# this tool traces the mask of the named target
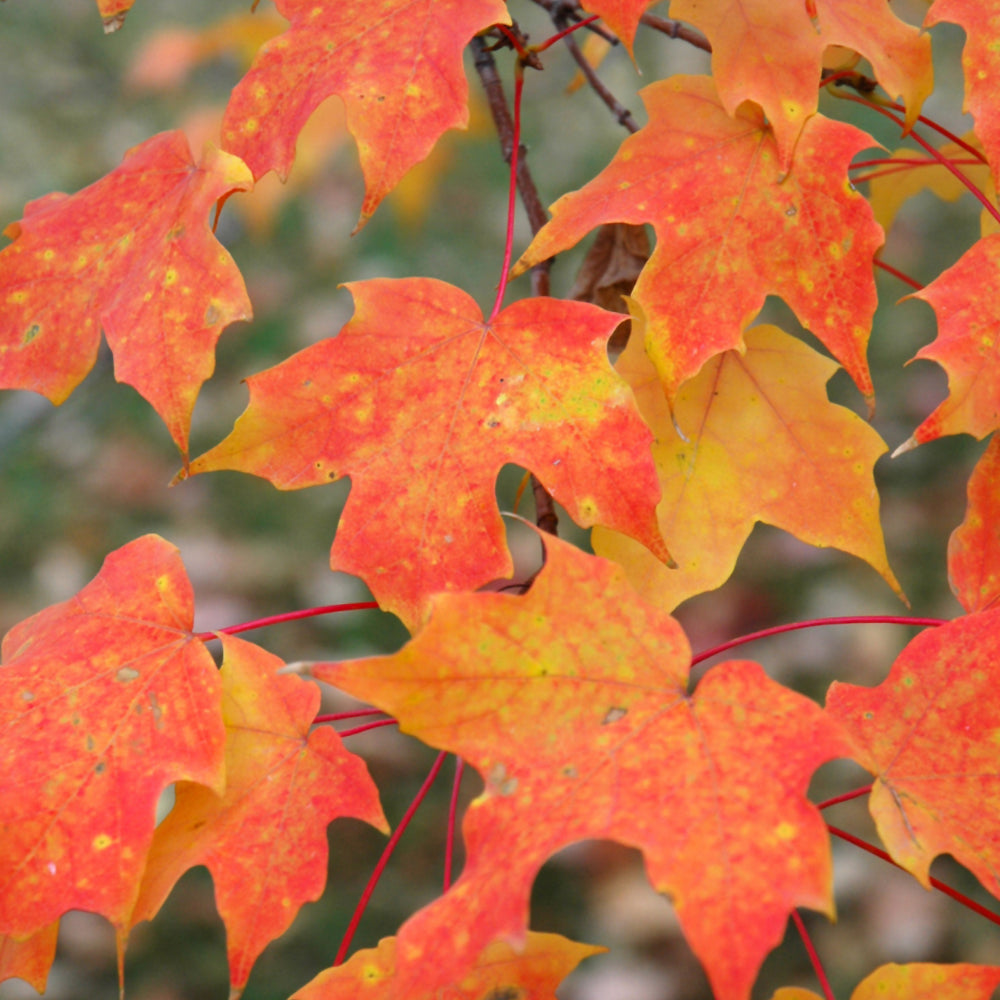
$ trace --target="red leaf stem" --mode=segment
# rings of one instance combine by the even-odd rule
[[[919,627],[935,627],[948,623],[944,619],[903,616],[877,615],[873,616],[848,616],[809,620],[776,626],[741,636],[699,653],[692,657],[691,666],[694,666],[718,654],[753,641],[782,633],[821,626],[855,624],[895,624]]]
[[[515,84],[513,114],[513,138],[509,168],[510,174],[508,201],[508,214],[503,263],[495,303],[486,324],[492,323],[500,312],[507,285],[512,256],[517,189],[517,170],[521,130],[521,109],[523,89],[523,64],[519,61],[515,68]]]
[[[546,41],[537,46],[532,46],[532,51],[539,53],[544,51],[561,39],[579,29],[593,23],[599,19],[599,15],[594,14],[587,18],[565,28],[552,36]]]
[[[344,962],[351,942],[373,892],[395,848],[437,776],[448,754],[443,750],[437,757],[428,774],[400,822],[391,836],[379,860],[375,866],[353,914],[332,966],[338,966]]]
[[[854,790],[824,801],[817,806],[818,809],[825,809],[849,800],[862,796],[871,792],[872,787],[870,784]]]
[[[929,880],[933,888],[949,896],[967,908],[997,925],[1000,926],[1000,915],[988,909],[964,894],[954,889],[932,876]],[[843,830],[828,823],[827,827],[831,834],[856,846],[896,867],[901,868],[891,857],[887,852]]]
[[[368,723],[339,733],[341,739],[360,734],[361,733],[386,726],[398,725],[397,719],[385,719]]]
[[[803,942],[804,946],[812,964],[826,1000],[836,1000],[818,955],[798,910],[792,910],[792,918]]]
[[[333,722],[362,717],[385,714],[383,711],[375,708],[368,708],[347,712],[335,713],[317,716],[313,721],[313,725],[324,723]]]
[[[990,202],[983,192],[953,165],[951,161],[915,132],[910,131],[909,136],[939,163],[955,176],[976,198],[998,223],[1000,223],[1000,210]],[[877,103],[849,94],[841,94],[841,98],[872,108],[898,125],[905,136],[906,132],[905,122],[888,109],[899,107],[895,105],[883,106]],[[970,146],[942,128],[926,120],[925,124],[935,128],[978,158],[979,154]]]
[[[446,892],[450,886],[452,879],[455,840],[457,825],[457,810],[460,788],[464,770],[464,759],[456,756],[456,768],[449,808],[446,839],[443,887]]]
[[[916,290],[923,290],[924,285],[895,268],[887,264],[877,257],[874,261],[875,266],[885,271]]]
[[[270,626],[286,622],[345,611],[378,609],[379,605],[373,601],[359,602],[315,607],[266,617],[212,631],[196,633],[194,637],[206,642],[216,638],[218,633],[233,635],[246,631]]]

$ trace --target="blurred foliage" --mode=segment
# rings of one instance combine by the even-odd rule
[[[59,409],[25,392],[0,398],[0,470],[4,485],[0,543],[0,625],[4,628],[86,584],[109,551],[145,532],[157,531],[179,546],[193,581],[203,630],[300,607],[366,598],[363,584],[329,570],[328,551],[349,484],[281,494],[265,482],[224,472],[167,488],[179,461],[162,426],[132,389],[116,384],[106,351],[88,381]],[[362,191],[353,145],[334,138],[307,180],[263,222],[227,206],[220,233],[246,277],[257,317],[223,334],[215,379],[207,384],[195,414],[193,454],[222,439],[246,402],[241,379],[338,330],[351,314],[350,296],[338,284],[367,277],[421,275],[444,279],[467,289],[488,310],[499,273],[505,223],[506,169],[478,95],[469,133],[448,135],[428,168],[418,170],[353,237]],[[84,0],[8,0],[0,9],[0,217],[12,222],[26,202],[54,190],[76,191],[115,167],[127,149],[158,131],[201,120],[222,103],[242,72],[241,51],[213,53],[174,86],[156,91],[136,86],[137,54],[168,28],[204,26],[247,9],[244,0],[138,2],[118,35],[104,36],[94,5]],[[613,954],[587,962],[564,994],[577,1000],[683,1000],[708,997],[706,980],[681,939],[669,905],[644,884],[638,854],[609,844],[584,844],[564,852],[542,869],[532,900],[532,926],[615,947]],[[902,612],[890,591],[868,568],[836,552],[811,549],[773,529],[758,528],[722,590],[689,601],[678,613],[696,649],[784,620],[837,614]],[[842,996],[880,960],[990,960],[982,922],[903,876],[836,845],[840,924],[807,920]],[[958,611],[945,582],[945,544],[964,511],[964,482],[981,444],[948,438],[878,466],[890,559],[918,614],[951,616]],[[128,994],[138,1000],[219,997],[226,992],[224,939],[203,869],[186,875],[156,921],[137,929],[127,960]],[[527,75],[524,142],[544,203],[585,182],[607,162],[624,134],[592,92],[565,93],[576,68],[557,48],[545,54],[545,72]],[[285,997],[330,962],[384,841],[361,823],[343,820],[331,827],[331,888],[259,962],[244,996],[249,1000]],[[944,376],[931,364],[901,367],[934,333],[932,312],[921,303],[890,304],[907,289],[881,275],[882,299],[870,352],[880,402],[874,425],[894,448],[944,395]],[[870,626],[801,632],[747,648],[777,678],[820,698],[830,678],[876,684],[908,637],[906,629]],[[371,946],[440,890],[443,824],[451,781],[441,779],[394,857],[356,938],[355,947]],[[924,282],[952,263],[976,236],[978,213],[970,197],[948,207],[923,194],[906,205],[889,238],[885,258]],[[252,636],[286,660],[344,657],[396,650],[407,636],[395,618],[370,611],[282,626]],[[117,995],[112,932],[101,920],[67,919],[48,997],[100,999]],[[434,756],[413,740],[382,730],[351,742],[371,763],[391,823],[398,822]],[[935,29],[943,86],[927,112],[961,133],[960,32]],[[708,59],[683,43],[644,31],[636,47],[636,65],[648,75],[705,71]],[[782,985],[813,983],[795,934],[766,963],[758,995]],[[620,48],[605,56],[601,76],[641,123],[640,77]],[[877,115],[824,96],[823,111],[860,124],[891,149],[900,139]],[[567,294],[585,247],[555,265],[553,293]],[[551,33],[538,8],[523,2],[515,12],[534,41]],[[817,799],[846,784],[842,771],[829,764],[813,783]],[[523,473],[508,467],[497,485],[503,508],[511,509]],[[839,806],[834,822],[871,833],[862,805]],[[764,318],[798,330],[787,307],[769,300]],[[835,399],[859,409],[854,389],[838,377],[830,388]],[[950,881],[983,900],[967,875],[939,860]],[[0,987],[3,999],[34,994],[10,982]],[[512,61],[502,52],[497,61],[509,81]],[[466,776],[465,799],[475,794],[479,779]],[[518,220],[518,248],[527,243],[527,228]],[[523,278],[510,296],[529,294]]]

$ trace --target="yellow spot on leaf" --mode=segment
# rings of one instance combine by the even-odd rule
[[[112,838],[108,834],[97,834],[92,843],[95,850],[102,851],[111,846],[113,842]]]

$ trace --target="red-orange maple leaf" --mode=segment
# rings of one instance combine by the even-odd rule
[[[580,190],[563,196],[552,207],[553,215],[514,268],[517,274],[578,242],[588,232],[605,222],[652,223],[658,242],[632,293],[647,317],[646,348],[672,398],[681,383],[696,374],[710,357],[741,345],[743,332],[770,292],[781,296],[843,365],[870,402],[873,391],[865,354],[876,297],[871,260],[883,237],[865,200],[848,186],[846,171],[853,155],[874,141],[855,128],[814,115],[805,125],[792,172],[782,180],[774,138],[759,109],[746,104],[731,118],[720,102],[710,78],[681,76],[654,83],[640,92],[649,114],[649,124],[624,142],[609,166]]]
[[[425,615],[429,594],[448,589],[470,590],[512,571],[494,491],[496,475],[506,461],[531,469],[578,523],[612,525],[668,559],[654,519],[659,490],[650,450],[651,437],[625,384],[609,365],[605,343],[623,317],[584,303],[541,298],[515,302],[487,325],[476,303],[462,290],[432,279],[376,280],[348,284],[356,303],[355,317],[335,336],[248,380],[252,400],[228,438],[191,464],[191,473],[230,468],[263,476],[283,490],[319,485],[349,474],[353,485],[332,547],[332,567],[362,576],[382,606],[415,627]]]
[[[179,449],[186,455],[192,410],[201,385],[213,373],[215,344],[225,325],[252,315],[240,270],[209,229],[209,211],[222,196],[251,187],[249,171],[237,158],[217,150],[208,150],[201,164],[195,164],[182,131],[158,134],[129,152],[121,165],[101,180],[72,196],[54,194],[27,205],[23,219],[4,230],[15,242],[0,252],[0,387],[30,389],[58,404],[65,400],[95,364],[102,327],[114,356],[116,378],[133,386],[152,404],[167,426]]]
[[[994,290],[1000,280],[1000,234],[981,238],[952,266],[926,287],[911,296],[929,302],[937,315],[939,330],[936,339],[916,353],[915,358],[934,360],[948,372],[949,396],[919,426],[908,440],[895,451],[895,455],[945,435],[967,433],[981,439],[1000,426],[1000,349],[996,334],[1000,314]]]
[[[832,45],[856,50],[870,61],[880,84],[893,98],[902,94],[907,110],[907,120],[912,126],[933,86],[930,37],[894,17],[886,0],[744,0],[738,4],[723,0],[671,0],[670,15],[692,23],[706,34],[713,47],[712,69],[724,106],[731,115],[748,99],[761,105],[776,135],[782,172],[789,169],[802,128],[817,108],[823,53]]]
[[[995,82],[1000,74],[1000,57],[995,42],[1000,35],[1000,12],[995,5],[977,0],[935,0],[925,19],[925,25],[931,26],[944,21],[959,24],[966,33],[963,61],[966,89],[963,110],[971,112],[975,120],[975,131],[983,146],[992,167],[994,180],[1000,188],[1000,110],[997,106]]]
[[[985,611],[993,607],[1000,596],[1000,476],[1000,438],[994,437],[974,469],[968,484],[968,505],[964,521],[951,535],[948,546],[948,573],[951,589],[967,612]]]
[[[321,700],[318,687],[292,675],[277,674],[284,662],[258,647],[230,636],[221,636],[224,648],[222,713],[227,733],[225,794],[221,797],[202,784],[178,782],[174,808],[155,833],[133,921],[152,919],[183,872],[204,863],[212,873],[218,910],[226,926],[231,985],[237,993],[244,988],[252,966],[265,946],[286,931],[303,903],[319,899],[327,879],[327,827],[337,816],[360,818],[388,832],[376,789],[362,760],[346,750],[336,732],[328,727],[308,732]]]
[[[652,603],[669,610],[691,596],[718,587],[727,580],[757,520],[777,526],[816,546],[833,546],[865,559],[903,596],[888,563],[879,518],[879,501],[873,475],[874,462],[887,450],[879,435],[853,412],[828,401],[825,385],[838,366],[797,339],[772,326],[756,326],[746,332],[746,352],[728,351],[708,362],[698,375],[681,386],[670,414],[657,376],[644,352],[640,336],[633,336],[616,366],[635,391],[643,415],[657,437],[653,450],[664,494],[658,509],[659,525],[679,568],[666,569],[632,540],[599,527],[593,534],[594,551],[623,565],[637,591]]]
[[[103,913],[116,928],[123,945],[155,823],[155,809],[161,790],[174,781],[190,779],[222,791],[224,730],[220,710],[220,681],[211,655],[191,633],[193,610],[191,588],[176,550],[159,537],[150,534],[110,554],[96,578],[70,600],[44,610],[11,629],[4,640],[0,690],[0,756],[7,770],[0,788],[0,933],[23,935],[38,931],[70,908]]]
[[[554,934],[529,933],[523,951],[517,953],[505,942],[495,942],[487,946],[466,974],[459,980],[423,989],[418,985],[405,993],[406,1000],[538,1000],[556,1000],[555,987],[584,959],[605,949],[575,942]],[[357,1000],[362,994],[366,1000],[398,1000],[396,939],[388,938],[381,941],[376,949],[367,949],[357,952],[345,964],[325,970],[293,995],[292,1000]]]
[[[438,595],[426,628],[395,656],[316,666],[313,674],[393,713],[404,731],[464,757],[482,773],[487,790],[470,808],[463,825],[468,861],[461,878],[442,898],[404,924],[399,939],[401,997],[410,985],[428,986],[428,977],[455,978],[487,942],[505,936],[517,943],[526,932],[530,886],[542,862],[569,843],[606,837],[642,849],[653,886],[671,896],[690,944],[702,960],[720,1000],[745,1000],[763,957],[780,940],[789,911],[800,905],[831,911],[829,842],[821,816],[804,796],[811,774],[822,762],[844,753],[844,744],[815,704],[769,680],[757,664],[733,661],[716,667],[688,694],[689,648],[677,621],[639,599],[615,564],[582,553],[561,540],[546,538],[546,564],[525,597],[490,593]]]
[[[949,853],[974,873],[988,890],[1000,899],[1000,763],[996,751],[996,735],[1000,730],[1000,705],[995,693],[1000,685],[1000,610],[974,614],[920,633],[899,655],[885,681],[873,689],[834,682],[827,698],[827,712],[842,724],[853,745],[852,757],[876,776],[869,805],[881,838],[895,861],[928,887],[930,864],[938,854]]]
[[[277,10],[291,22],[287,31],[263,46],[250,70],[233,91],[223,125],[223,146],[243,158],[257,179],[273,168],[284,179],[291,169],[297,135],[320,102],[336,93],[345,103],[349,129],[357,142],[366,191],[358,226],[362,225],[408,169],[426,157],[444,130],[466,127],[468,87],[462,64],[462,51],[473,36],[495,22],[510,23],[503,0],[340,0],[319,5],[312,0],[275,0]]]

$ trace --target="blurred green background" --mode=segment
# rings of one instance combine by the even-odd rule
[[[284,610],[367,598],[363,584],[329,570],[328,553],[348,484],[285,493],[253,478],[221,472],[167,488],[180,462],[160,422],[131,388],[115,383],[107,350],[86,382],[58,409],[28,392],[0,397],[0,626],[4,628],[83,587],[110,550],[153,530],[178,545],[196,589],[199,629],[212,629]],[[351,237],[363,191],[352,143],[335,139],[312,173],[268,218],[253,218],[231,200],[219,232],[245,275],[256,318],[227,330],[219,344],[216,378],[205,387],[195,413],[192,455],[221,440],[247,402],[241,379],[340,329],[351,313],[350,296],[339,283],[377,276],[431,276],[464,287],[488,311],[501,267],[507,176],[474,78],[473,126],[467,134],[449,134],[434,162],[388,199],[361,233]],[[8,0],[0,9],[0,219],[19,219],[26,202],[55,190],[76,191],[117,166],[126,150],[159,131],[187,123],[198,135],[244,70],[240,45],[224,46],[168,88],[148,86],[160,65],[149,46],[176,27],[205,28],[248,8],[246,2],[138,1],[121,32],[105,37],[94,5],[86,0]],[[566,1000],[693,1000],[710,996],[703,976],[681,937],[670,906],[646,886],[638,854],[609,844],[583,844],[561,853],[540,874],[533,898],[533,927],[612,947],[611,954],[588,960],[559,993]],[[805,916],[840,997],[883,961],[997,960],[997,936],[989,925],[888,867],[835,843],[839,922]],[[777,530],[757,528],[726,587],[684,605],[678,612],[696,650],[780,621],[842,614],[904,613],[889,589],[866,565],[834,551],[811,549]],[[945,545],[964,510],[964,481],[983,444],[951,437],[877,466],[890,560],[918,615],[954,616],[959,610],[945,583]],[[205,1000],[227,995],[224,938],[205,871],[187,875],[156,920],[137,929],[126,961],[127,995],[135,1000]],[[586,182],[607,162],[625,133],[587,88],[566,94],[575,69],[564,51],[553,49],[527,81],[524,142],[544,203]],[[380,834],[343,819],[331,827],[330,888],[258,962],[245,995],[250,1000],[286,997],[332,961],[356,901],[384,843]],[[894,449],[945,395],[945,376],[932,364],[902,365],[935,334],[932,312],[922,303],[893,304],[908,289],[880,275],[881,302],[870,353],[880,405],[873,424]],[[797,632],[747,649],[776,678],[820,699],[831,678],[877,684],[912,632],[888,625]],[[450,780],[442,776],[391,863],[355,940],[355,948],[373,945],[440,890],[444,823]],[[952,263],[977,236],[978,214],[971,197],[949,207],[924,194],[906,205],[889,238],[884,259],[925,282]],[[393,616],[366,612],[281,626],[249,636],[287,660],[338,659],[398,649],[407,635]],[[104,999],[118,995],[112,931],[100,918],[74,913],[66,918],[47,997]],[[663,74],[706,71],[707,56],[648,30],[637,40],[637,67],[619,50],[607,56],[601,76],[641,123],[639,87]],[[381,730],[350,742],[369,761],[392,825],[399,820],[435,754],[398,733]],[[960,133],[971,124],[961,113],[960,30],[935,28],[940,86],[926,112]],[[754,996],[765,998],[779,985],[816,986],[795,933],[765,964]],[[899,138],[876,114],[823,97],[826,112],[855,122],[893,149]],[[830,764],[814,782],[817,798],[865,781],[860,772]],[[535,42],[551,33],[538,7],[516,0],[511,9]],[[553,293],[567,294],[584,247],[556,262]],[[863,805],[838,806],[833,822],[871,836]],[[958,867],[939,859],[933,873],[991,903]],[[510,510],[522,472],[508,468],[497,484],[501,507]],[[860,401],[844,376],[830,385],[834,398],[861,412]],[[787,307],[770,300],[765,317],[798,330]],[[13,980],[0,986],[2,1000],[36,995]],[[894,4],[896,12],[917,24],[927,5]],[[527,227],[519,218],[515,254],[527,245]],[[510,86],[510,53],[497,58]],[[466,776],[465,797],[476,794],[478,779]],[[507,299],[529,294],[523,278]]]

